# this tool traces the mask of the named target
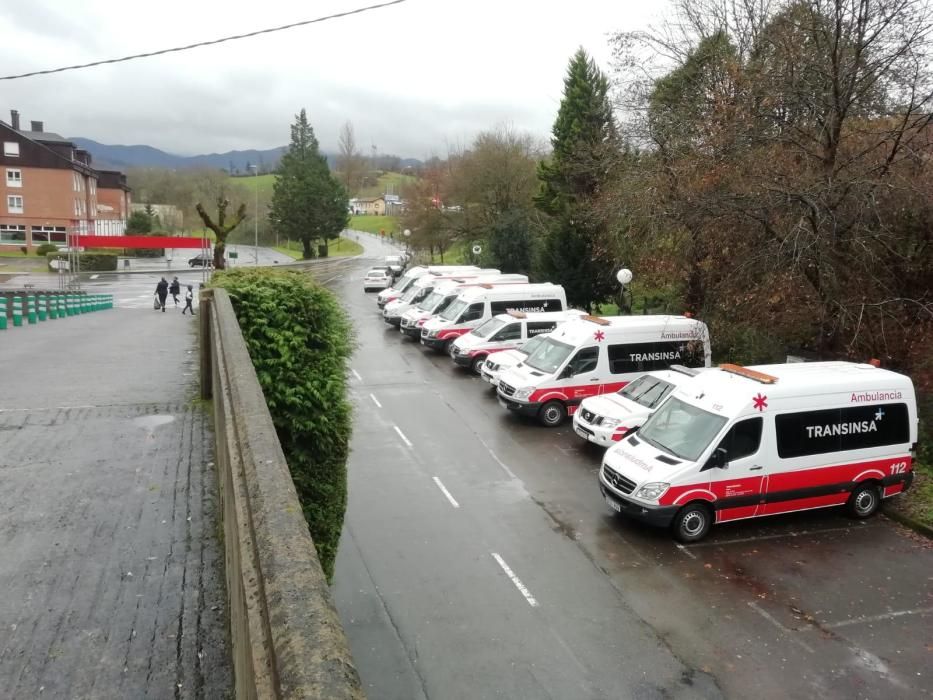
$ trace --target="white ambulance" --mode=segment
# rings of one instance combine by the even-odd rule
[[[709,366],[711,355],[707,326],[700,321],[682,316],[585,316],[561,325],[523,362],[500,375],[497,390],[500,403],[511,411],[536,418],[547,427],[559,426],[568,415],[572,415],[584,398],[615,392],[643,373],[677,364],[688,366]]]
[[[606,451],[599,476],[600,489],[612,510],[661,526],[671,526],[675,538],[690,543],[705,536],[712,524],[802,510],[845,505],[852,516],[865,519],[876,512],[882,500],[908,489],[913,478],[912,463],[918,435],[918,419],[914,388],[908,377],[867,364],[840,362],[817,362],[742,367],[728,364],[704,372],[678,387],[640,429]]]
[[[421,343],[436,350],[446,351],[454,340],[496,315],[510,311],[535,312],[561,311],[566,309],[566,294],[561,286],[548,283],[498,286],[484,283],[466,289],[438,315],[430,319],[422,326]]]
[[[480,270],[477,266],[416,266],[407,270],[404,275],[395,282],[392,287],[383,290],[377,296],[377,303],[379,308],[383,308],[388,302],[401,296],[415,280],[426,274],[433,272],[439,273],[450,272],[463,272]]]
[[[670,369],[653,371],[637,378],[618,391],[584,399],[573,415],[573,429],[578,436],[587,441],[607,448],[620,440],[629,432],[639,427],[662,403],[672,391],[703,370],[673,364]]]
[[[501,276],[501,270],[490,268],[474,271],[462,272],[436,272],[423,275],[414,281],[399,298],[387,302],[383,309],[383,321],[399,328],[402,314],[414,305],[424,300],[440,282],[452,280],[468,281],[472,279],[484,281],[488,278],[495,278]],[[522,277],[527,283],[527,277]]]
[[[522,362],[533,353],[545,338],[549,337],[549,332],[531,338],[520,348],[512,350],[503,350],[490,354],[486,361],[482,366],[480,375],[482,379],[490,384],[494,392],[499,380],[499,375]]]
[[[536,313],[528,313],[513,311],[495,316],[484,323],[458,338],[450,345],[449,354],[456,365],[464,367],[468,367],[478,374],[488,355],[497,351],[520,348],[526,341],[538,335],[549,333],[561,323],[574,318],[584,316],[585,312],[574,309],[563,311]]]
[[[468,278],[461,276],[453,280],[447,280],[436,285],[429,296],[403,313],[400,320],[400,332],[413,338],[420,338],[422,326],[427,320],[443,311],[449,304],[455,300],[464,289],[482,283],[500,285],[529,284],[527,275],[509,273],[487,278],[480,277],[474,278]]]

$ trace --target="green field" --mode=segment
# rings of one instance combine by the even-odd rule
[[[386,231],[387,236],[390,232],[395,233],[399,233],[399,217],[391,216],[361,215],[359,216],[351,216],[350,222],[348,228],[355,230],[376,234],[382,230]]]
[[[362,188],[357,194],[358,197],[376,197],[384,194],[390,191],[395,194],[401,195],[404,186],[415,181],[416,177],[393,172],[385,172],[377,178],[377,184]]]
[[[414,176],[391,172],[387,172],[378,176],[376,184],[361,189],[355,196],[362,197],[374,197],[384,194],[389,191],[399,195],[404,186],[416,180]],[[230,182],[244,188],[246,191],[253,192],[257,186],[261,193],[271,194],[276,175],[272,174],[263,174],[265,175],[229,177]]]
[[[363,247],[354,241],[344,238],[340,238],[329,244],[329,257],[348,257],[363,254]],[[296,260],[300,260],[302,255],[302,246],[300,242],[296,241],[289,241],[287,245],[282,245],[274,247],[275,250]]]

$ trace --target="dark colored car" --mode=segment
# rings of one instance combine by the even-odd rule
[[[213,256],[208,254],[200,254],[194,257],[193,257],[188,260],[189,267],[194,267],[198,266],[205,267],[213,267]]]

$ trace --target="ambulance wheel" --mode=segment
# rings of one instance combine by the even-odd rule
[[[471,368],[472,372],[476,374],[480,374],[482,367],[486,360],[486,356],[481,355],[474,358],[471,363]]]
[[[881,502],[881,495],[876,484],[872,483],[863,483],[852,492],[846,504],[847,510],[850,516],[859,519],[864,519],[870,517],[876,513],[880,506]]]
[[[563,403],[557,400],[553,400],[544,404],[541,408],[538,415],[539,421],[546,427],[557,427],[565,420],[567,413],[566,409]]]
[[[713,513],[707,505],[696,502],[683,507],[676,515],[671,525],[675,539],[683,543],[691,543],[703,539],[709,531],[713,521]]]

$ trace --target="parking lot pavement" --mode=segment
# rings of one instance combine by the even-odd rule
[[[551,431],[502,411],[485,385],[441,356],[424,350],[382,323],[372,295],[364,295],[354,275],[335,283],[351,312],[359,343],[351,377],[357,414],[350,468],[350,501],[344,546],[338,558],[335,593],[364,682],[392,673],[394,693],[371,686],[370,697],[403,697],[414,686],[439,697],[494,697],[498,687],[509,697],[545,697],[554,667],[581,683],[575,693],[549,692],[551,697],[633,697],[631,667],[678,670],[696,695],[721,693],[728,697],[916,698],[933,694],[930,654],[933,647],[933,548],[929,542],[881,517],[860,524],[831,509],[723,525],[698,545],[678,546],[667,533],[612,515],[600,496],[596,479],[601,454],[564,427]],[[685,690],[662,672],[650,687],[675,694]],[[492,551],[501,556],[508,569],[488,564]],[[436,693],[442,681],[457,692]]]
[[[230,695],[232,674],[227,647],[227,622],[221,547],[217,537],[217,488],[212,462],[212,432],[202,409],[193,401],[196,366],[194,322],[176,315],[118,309],[3,331],[4,364],[0,372],[0,626],[0,695],[5,698],[169,698],[216,698]]]

